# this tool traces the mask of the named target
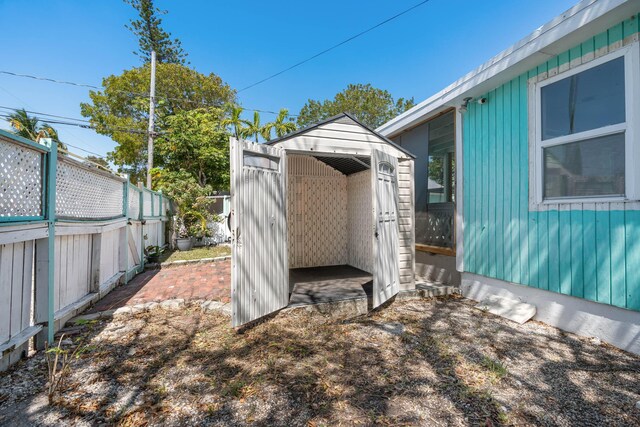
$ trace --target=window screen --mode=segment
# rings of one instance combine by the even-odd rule
[[[548,147],[543,149],[544,169],[544,198],[581,197],[625,195],[625,138],[624,133],[620,133],[586,140]]]
[[[610,61],[545,86],[541,90],[541,102],[542,140],[573,134],[625,122],[625,90],[624,57],[620,57]]]

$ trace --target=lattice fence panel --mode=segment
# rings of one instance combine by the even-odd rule
[[[148,217],[152,215],[152,193],[146,190],[143,190],[143,216]]]
[[[111,218],[122,215],[123,203],[123,182],[74,164],[70,161],[61,159],[58,163],[56,189],[56,216],[66,218],[77,218],[96,219]]]
[[[139,218],[140,212],[140,204],[139,191],[138,191],[130,186],[129,188],[128,201],[128,212],[129,218],[135,219]]]
[[[43,183],[42,176],[42,153],[16,144],[0,140],[0,217],[21,217],[42,216],[42,187]]]

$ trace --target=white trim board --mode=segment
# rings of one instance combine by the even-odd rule
[[[511,47],[500,53],[478,68],[429,98],[376,129],[377,132],[387,137],[392,137],[424,121],[430,116],[448,106],[455,106],[463,97],[480,95],[500,85],[580,43],[588,37],[603,31],[637,13],[640,9],[640,0],[584,0],[540,28]]]
[[[587,337],[597,337],[602,340],[626,351],[640,355],[640,312],[625,309],[606,304],[591,301],[575,297],[508,282],[470,273],[462,273],[462,283],[460,289],[463,296],[476,301],[480,301],[492,295],[516,299],[535,305],[537,309],[534,319],[563,330]]]

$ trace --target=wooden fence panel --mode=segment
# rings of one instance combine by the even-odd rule
[[[91,262],[91,235],[70,235],[56,236],[55,268],[57,273],[56,277],[55,288],[57,291],[56,296],[55,311],[59,311],[83,298],[90,292]]]
[[[115,229],[101,234],[101,237],[99,271],[99,282],[100,284],[105,282],[121,271],[119,261],[120,247],[121,243],[120,238],[121,234],[120,229]]]
[[[19,339],[21,334],[28,330],[32,325],[31,303],[32,299],[32,285],[34,258],[34,240],[0,245],[0,354],[13,349],[5,343]],[[10,358],[12,362],[19,359],[20,355],[16,357],[16,353],[8,352],[7,357],[0,358],[0,369],[6,369],[9,365]],[[23,343],[18,343],[18,353],[23,349]]]
[[[57,156],[55,143],[40,144],[0,131],[0,160],[8,166],[0,171],[0,372],[21,358],[29,347],[31,338],[36,336],[36,347],[40,348],[67,320],[81,312],[121,282],[125,282],[144,268],[144,246],[165,244],[164,226],[166,221],[164,207],[172,204],[159,193],[132,186],[126,178],[96,168],[84,161],[75,160],[69,155]]]

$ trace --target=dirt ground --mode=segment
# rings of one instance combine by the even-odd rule
[[[640,399],[640,358],[585,338],[581,338],[535,322],[520,325],[474,310],[472,302],[461,298],[397,302],[368,316],[346,321],[303,312],[284,312],[239,334],[230,328],[229,318],[217,313],[204,313],[196,305],[172,312],[159,309],[137,315],[87,324],[72,339],[84,343],[84,351],[72,364],[71,376],[52,407],[42,392],[46,381],[46,365],[41,354],[19,363],[13,370],[0,375],[0,424],[5,425],[253,425],[376,425],[475,426],[522,425],[599,426],[640,425],[640,410],[634,407]]]

